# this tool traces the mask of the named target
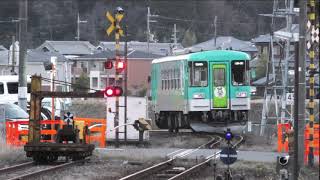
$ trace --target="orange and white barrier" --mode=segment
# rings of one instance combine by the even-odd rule
[[[314,124],[313,143],[313,154],[314,156],[318,156],[318,161],[319,159],[319,124]],[[309,132],[310,130],[309,125],[307,125],[304,134],[305,139],[304,146],[305,150],[304,155],[304,162],[306,163],[308,162],[309,146],[310,148]]]
[[[106,146],[106,120],[104,119],[86,118],[74,117],[75,125],[79,124],[83,124],[88,127],[90,133],[86,138],[86,142],[90,143],[94,142],[98,142],[100,147],[102,147],[102,148]],[[80,132],[79,134],[81,135],[82,133]],[[81,140],[81,137],[80,138]]]
[[[74,118],[75,125],[80,131],[79,135],[81,140],[83,137],[83,130],[85,126],[89,126],[88,127],[90,133],[86,136],[86,142],[91,143],[95,142],[99,143],[99,147],[106,147],[106,119],[82,118]],[[22,146],[28,142],[28,121],[6,121],[6,144],[14,146]],[[41,127],[50,127],[50,129],[44,128],[41,129],[41,136],[52,136],[48,139],[41,139],[41,142],[55,142],[54,138],[56,135],[58,130],[65,124],[63,120],[41,120]]]
[[[288,153],[289,149],[289,143],[288,139],[287,134],[291,127],[292,126],[288,123],[283,123],[285,124],[278,124],[277,126],[278,134],[277,132],[278,136],[278,145],[277,150],[279,153],[284,152]]]

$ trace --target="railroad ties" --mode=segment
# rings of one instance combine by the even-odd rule
[[[20,164],[14,165],[4,168],[0,169],[0,179],[15,180],[17,180],[29,178],[34,178],[38,176],[42,175],[46,173],[57,171],[63,168],[69,167],[79,163],[83,163],[89,160],[78,160],[80,161],[64,162],[56,162],[49,165],[40,165],[33,162],[27,162]]]
[[[200,149],[207,148],[211,149],[216,148],[221,145],[224,139],[219,136],[215,135],[216,136],[212,136],[211,140],[195,149],[180,149],[167,155],[169,159],[165,161],[150,167],[134,173],[120,179],[121,180],[125,180],[158,179],[167,179],[171,180],[184,179],[191,176],[194,173],[196,173],[208,167],[212,159],[215,159],[219,157],[221,151],[219,150],[210,155],[206,157],[193,160],[194,165],[185,165],[186,157],[189,157]],[[232,147],[235,148],[239,147],[244,140],[244,137],[237,135],[232,142]]]

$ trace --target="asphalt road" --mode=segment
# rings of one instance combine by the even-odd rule
[[[205,158],[221,150],[217,149],[200,149],[196,151],[193,149],[189,149],[167,148],[163,148],[159,149],[159,148],[154,149],[148,148],[138,148],[114,149],[104,148],[106,149],[97,148],[96,153],[103,155],[114,157],[126,157],[129,159],[134,159],[138,160],[141,157],[158,159],[159,158],[169,158],[175,156],[177,157],[184,156],[183,158],[190,159],[201,158]],[[241,151],[237,151],[238,156],[238,160],[257,162],[266,162],[271,163],[276,162],[276,157],[280,154],[276,152]],[[183,156],[186,154],[193,151],[195,151],[189,155]],[[219,158],[219,156],[216,157]]]

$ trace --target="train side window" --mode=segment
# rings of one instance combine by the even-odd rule
[[[179,89],[179,81],[178,83],[179,77],[179,68],[177,68],[175,72],[175,88],[178,89]]]
[[[164,81],[165,80],[161,79],[161,88],[163,91],[164,87]]]
[[[168,89],[167,88],[167,80],[165,78],[164,83],[164,90]]]
[[[202,86],[207,86],[208,84],[208,69],[207,62],[203,61],[199,61],[195,62],[190,62],[188,63],[189,67],[189,80],[190,86],[195,86],[193,87]]]
[[[176,88],[175,83],[176,76],[175,73],[175,69],[172,69],[172,89],[175,89]]]
[[[169,87],[168,88],[169,90],[172,89],[172,69],[170,69],[169,72]]]
[[[0,94],[4,94],[4,84],[0,82]]]

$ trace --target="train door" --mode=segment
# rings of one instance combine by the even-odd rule
[[[211,93],[212,101],[211,106],[213,109],[218,108],[223,108],[221,109],[228,108],[229,104],[228,102],[229,96],[228,78],[227,73],[227,63],[224,63],[220,62],[218,63],[212,63],[211,66],[211,82],[212,86]]]

